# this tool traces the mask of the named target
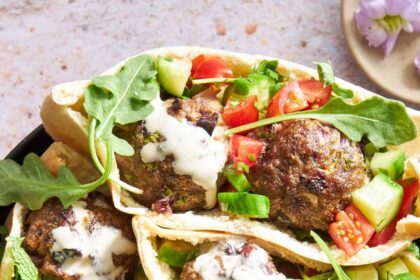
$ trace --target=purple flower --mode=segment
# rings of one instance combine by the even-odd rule
[[[370,46],[376,47],[383,46],[385,54],[388,55],[392,50],[395,44],[401,30],[412,32],[420,31],[420,0],[361,0],[360,5],[355,14],[356,22],[359,29],[366,38]]]
[[[417,68],[419,75],[420,73],[420,52],[419,52],[414,60],[414,63]]]

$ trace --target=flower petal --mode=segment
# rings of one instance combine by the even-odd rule
[[[360,7],[361,11],[365,12],[370,18],[375,19],[384,17],[386,14],[386,5],[385,0],[361,0],[360,5]]]
[[[413,0],[386,0],[386,14],[391,15],[399,15],[404,17],[405,13],[412,8],[414,4],[413,1]],[[414,0],[414,2],[417,1],[415,0]]]
[[[392,50],[394,47],[399,34],[399,32],[396,33],[388,36],[384,45],[384,49],[385,55],[389,55]]]
[[[377,47],[383,44],[387,40],[388,36],[388,34],[385,29],[382,28],[379,24],[375,23],[371,26],[371,28],[367,30],[363,33],[368,41],[370,47],[371,46]]]

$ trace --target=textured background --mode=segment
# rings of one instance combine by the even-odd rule
[[[357,68],[345,45],[340,22],[340,0],[320,0],[316,1],[298,0],[225,1],[199,0],[179,1],[171,0],[139,1],[71,0],[0,0],[0,124],[0,158],[6,155],[20,140],[40,123],[39,110],[43,98],[54,84],[77,79],[89,78],[128,56],[147,49],[173,45],[197,45],[278,57],[313,66],[313,61],[331,60],[338,76],[372,90],[377,90]]]

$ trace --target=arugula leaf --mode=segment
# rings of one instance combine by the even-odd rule
[[[329,123],[345,134],[348,138],[354,141],[359,142],[364,135],[377,147],[380,148],[389,145],[399,145],[415,138],[417,134],[416,126],[408,114],[403,103],[397,101],[385,99],[377,96],[374,96],[357,104],[350,104],[346,102],[341,98],[333,98],[329,102],[319,109],[304,111],[272,117],[249,124],[227,130],[225,134],[232,134],[283,121],[295,119],[315,119]]]
[[[159,85],[156,78],[156,73],[155,64],[151,56],[147,55],[140,55],[127,61],[116,75],[99,76],[92,79],[92,84],[87,87],[84,106],[87,113],[100,122],[96,130],[96,138],[107,138],[111,137],[113,127],[117,123],[122,125],[139,121],[143,119],[152,112],[153,108],[150,103],[159,93]],[[131,155],[135,152],[127,147],[128,143],[122,139],[116,140],[114,135],[112,142],[114,151],[126,155]]]
[[[6,241],[11,242],[12,246],[11,250],[12,254],[13,261],[16,268],[16,273],[19,277],[19,279],[26,280],[39,280],[41,279],[37,269],[29,256],[21,246],[21,244],[24,238],[16,237],[8,237]]]
[[[337,261],[334,257],[330,249],[329,248],[319,235],[313,231],[311,231],[310,234],[314,239],[319,246],[323,251],[329,260],[339,280],[351,280],[346,274]]]
[[[331,83],[333,93],[337,96],[347,99],[348,98],[353,98],[354,94],[352,90],[348,89],[341,88],[338,84],[334,83],[332,85]]]
[[[353,91],[349,89],[345,89],[341,87],[335,82],[335,78],[331,62],[327,61],[328,62],[316,62],[319,78],[320,81],[324,82],[325,85],[330,85],[332,86],[332,90],[335,95],[344,98],[352,98],[354,95]]]
[[[318,66],[317,67],[319,78],[319,80],[324,82],[326,85],[331,84],[335,82],[335,78],[331,62],[327,61],[328,62],[316,62],[314,63]]]
[[[36,154],[32,153],[28,154],[25,158],[22,166],[9,159],[0,161],[0,205],[4,206],[15,202],[19,202],[27,205],[29,209],[34,210],[40,209],[45,201],[52,197],[58,197],[65,208],[69,207],[73,202],[79,199],[95,189],[99,186],[105,183],[110,174],[112,161],[111,159],[112,155],[111,145],[109,140],[107,140],[107,162],[105,172],[98,180],[81,186],[69,169],[63,166],[59,168],[57,177],[52,176],[43,162]]]

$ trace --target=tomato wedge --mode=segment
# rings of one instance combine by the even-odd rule
[[[235,168],[239,162],[245,163],[248,167],[252,167],[258,159],[264,147],[264,142],[253,138],[248,137],[234,134],[231,139],[231,154],[232,158]],[[236,169],[237,172],[241,170]]]
[[[405,217],[412,212],[412,207],[417,193],[419,189],[419,182],[417,179],[409,180],[398,180],[397,182],[404,187],[404,194],[401,207],[399,212],[396,217],[385,229],[378,233],[375,233],[371,239],[368,244],[370,247],[374,247],[383,244],[387,243],[393,236],[396,231],[396,226],[398,221]]]
[[[191,78],[195,79],[218,78],[229,78],[233,76],[232,70],[228,66],[224,60],[220,58],[205,58],[204,55],[201,55],[192,60]]]
[[[240,104],[232,108],[232,103],[229,99],[226,106],[223,111],[222,118],[226,124],[230,127],[235,127],[243,125],[250,123],[255,122],[259,119],[259,114],[258,110],[254,104],[257,99],[257,96],[251,96]]]
[[[352,204],[343,211],[340,211],[336,216],[336,222],[332,223],[329,228],[328,232],[331,237],[339,247],[345,251],[347,255],[351,256],[357,253],[364,245],[368,243],[375,231],[374,227],[373,227],[359,209]]]
[[[267,117],[272,117],[305,109],[308,105],[308,104],[300,89],[297,81],[290,81],[282,88],[275,94],[270,103],[267,110]]]
[[[331,98],[332,94],[332,85],[325,86],[323,82],[316,80],[304,80],[298,82],[300,88],[306,98],[309,105],[307,109],[316,109],[324,105]]]
[[[275,94],[271,101],[267,110],[267,117],[271,117],[294,112],[306,109],[315,109],[324,105],[331,98],[332,92],[331,84],[325,87],[323,82],[316,80],[303,80],[301,81],[291,81],[289,82]]]

